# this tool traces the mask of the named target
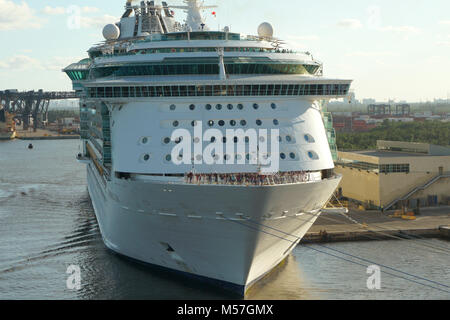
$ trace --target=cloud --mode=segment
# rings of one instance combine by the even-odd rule
[[[63,7],[55,7],[45,6],[43,10],[41,11],[45,14],[50,15],[62,15],[68,13],[68,12],[67,8]],[[87,14],[91,13],[95,13],[100,11],[100,9],[96,7],[92,7],[88,6],[80,7],[76,6],[78,9],[80,13],[87,13]]]
[[[448,41],[441,41],[437,42],[438,47],[439,46],[450,47],[450,40]]]
[[[385,26],[387,27],[383,27],[379,28],[380,31],[387,32],[393,32],[399,34],[409,35],[420,34],[421,32],[422,31],[418,28],[413,26]]]
[[[55,7],[45,6],[42,10],[43,13],[49,15],[61,15],[66,13],[66,9],[63,7]]]
[[[95,7],[94,7],[84,6],[86,7],[82,7],[82,12],[85,13],[95,13],[99,11],[100,11],[100,9]]]
[[[107,24],[111,23],[115,23],[117,21],[117,17],[109,15],[102,15],[104,16],[92,17],[87,17],[81,16],[80,20],[82,29],[83,28],[102,28]]]
[[[43,23],[43,20],[37,17],[33,9],[32,10],[24,0],[19,4],[9,0],[0,0],[0,30],[8,30],[31,29],[36,29],[41,27]]]
[[[351,52],[346,54],[346,56],[355,57],[372,57],[391,56],[398,56],[399,54],[395,52],[387,51],[354,51],[356,52]]]
[[[337,24],[337,26],[344,28],[357,29],[363,28],[361,27],[363,26],[362,24],[359,20],[355,19],[341,19]]]
[[[0,68],[4,69],[19,70],[41,70],[45,68],[42,65],[38,59],[32,58],[28,56],[19,54],[20,55],[14,55],[5,61],[4,60],[0,66]]]
[[[0,62],[0,69],[18,70],[25,71],[39,70],[54,71],[61,71],[65,67],[72,63],[76,62],[82,59],[84,57],[63,57],[55,56],[48,59],[44,62],[26,55],[19,54],[11,57],[5,60]]]
[[[310,35],[298,36],[288,35],[287,34],[286,39],[296,41],[314,41],[319,39],[320,38],[316,35]]]

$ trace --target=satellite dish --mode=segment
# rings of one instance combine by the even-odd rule
[[[118,26],[114,24],[109,24],[105,26],[103,30],[103,35],[106,40],[116,40],[119,38],[120,34],[120,30]]]
[[[261,24],[260,24],[258,28],[258,33],[259,37],[264,38],[272,38],[274,33],[272,25],[270,23],[265,22]]]

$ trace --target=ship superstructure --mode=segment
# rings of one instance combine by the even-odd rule
[[[338,185],[341,178],[333,173],[334,165],[318,101],[347,96],[351,80],[326,79],[322,74],[323,66],[308,53],[297,52],[284,48],[281,41],[274,38],[271,25],[263,22],[258,29],[258,36],[245,36],[225,28],[219,31],[211,31],[202,19],[202,7],[196,0],[186,0],[183,7],[156,4],[152,1],[136,3],[127,2],[124,14],[118,23],[106,26],[103,31],[106,41],[88,50],[89,58],[64,68],[80,96],[82,153],[78,158],[87,164],[88,187],[105,244],[116,252],[141,261],[219,281],[243,292],[287,257],[314,222]],[[176,22],[175,9],[184,9],[187,14],[186,22]]]

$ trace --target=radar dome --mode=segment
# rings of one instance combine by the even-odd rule
[[[272,38],[273,36],[273,28],[271,24],[266,22],[263,23],[258,26],[258,35],[263,38]]]
[[[119,38],[120,34],[120,30],[118,26],[114,24],[109,24],[105,26],[103,30],[103,35],[106,40],[116,40]]]

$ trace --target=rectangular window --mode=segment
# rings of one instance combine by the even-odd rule
[[[236,85],[236,96],[243,96],[243,93],[244,89],[242,85]]]
[[[267,85],[260,85],[259,88],[259,95],[264,96],[268,95],[267,94]]]
[[[149,97],[149,92],[148,87],[143,87],[141,88],[142,94],[142,96],[145,97]]]
[[[252,85],[252,90],[251,88],[252,96],[258,96],[259,90],[259,85]]]
[[[180,96],[187,96],[187,86],[180,86]]]
[[[156,89],[156,96],[158,97],[162,97],[164,93],[163,91],[163,87],[159,86],[155,87]]]
[[[274,89],[273,95],[278,95],[280,94],[281,86],[282,85],[276,85],[275,84]]]
[[[180,95],[179,90],[179,86],[171,86],[171,93],[173,97],[179,97]]]
[[[212,96],[213,94],[213,90],[212,86],[208,85],[206,86],[205,87],[205,96]]]

